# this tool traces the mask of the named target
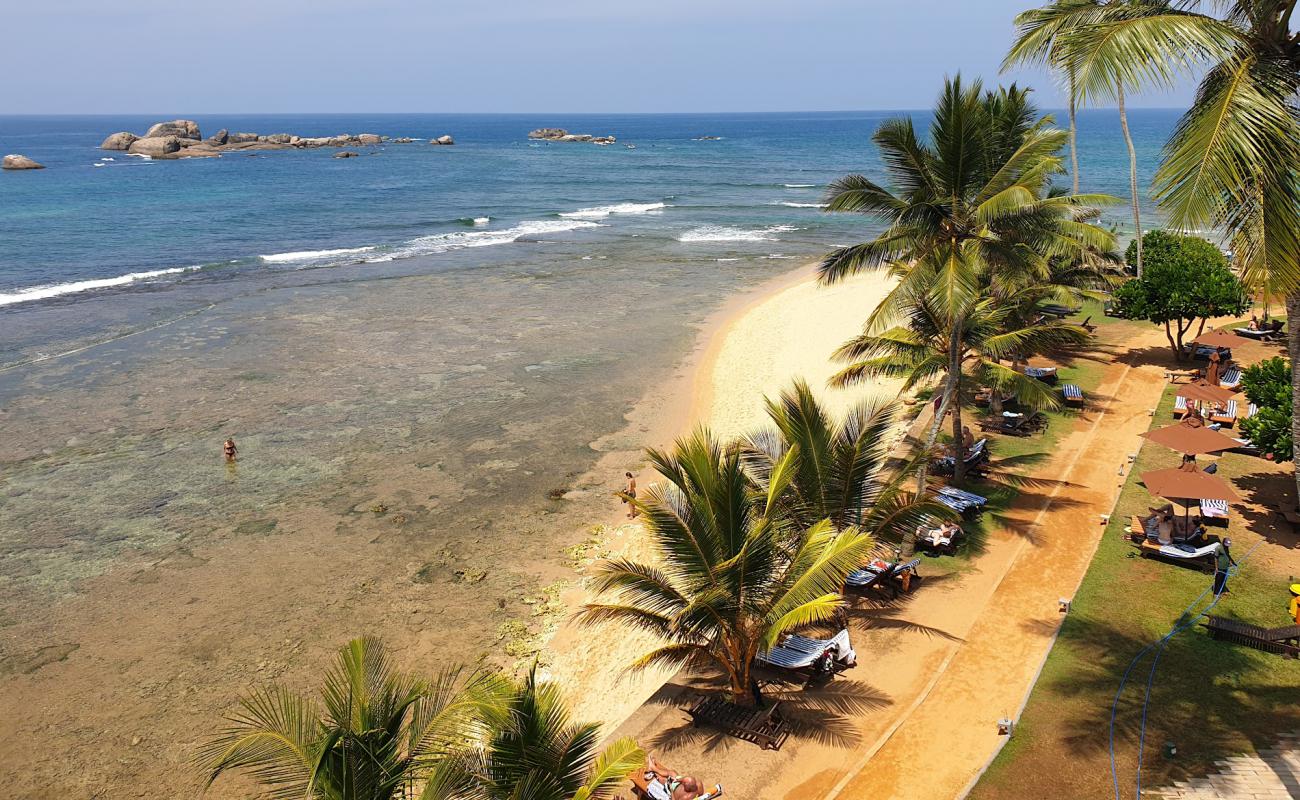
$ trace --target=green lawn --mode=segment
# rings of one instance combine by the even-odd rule
[[[981,800],[1039,797],[1098,798],[1113,796],[1108,740],[1111,706],[1122,676],[1134,656],[1188,618],[1180,616],[1210,585],[1211,576],[1172,564],[1140,558],[1123,531],[1131,514],[1145,513],[1152,500],[1136,478],[1143,471],[1178,465],[1179,455],[1155,444],[1141,449],[1101,543],[1015,733],[970,796]],[[1188,775],[1203,774],[1217,758],[1270,745],[1278,735],[1300,726],[1300,662],[1211,640],[1200,626],[1192,624],[1164,647],[1155,673],[1147,712],[1143,788],[1152,789]],[[1293,573],[1300,574],[1300,558],[1271,549],[1249,557],[1213,613],[1268,625],[1286,625],[1287,588]],[[1122,796],[1133,797],[1142,704],[1153,659],[1145,658],[1134,669],[1119,706],[1116,727],[1116,759]],[[1264,502],[1291,481],[1288,469],[1255,458],[1230,454],[1220,459],[1220,471],[1247,500]],[[1264,536],[1294,544],[1294,535],[1277,531],[1280,520],[1263,512],[1236,509],[1227,533],[1234,539],[1233,553],[1242,560]],[[1166,390],[1153,424],[1169,425],[1174,389]],[[1161,753],[1166,741],[1177,745],[1177,755],[1170,760]],[[1213,598],[1207,594],[1195,608],[1204,609]]]

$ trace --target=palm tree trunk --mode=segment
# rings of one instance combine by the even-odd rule
[[[953,377],[951,373],[942,391],[940,403],[935,412],[935,417],[930,427],[924,447],[924,453],[931,453],[934,449],[938,434],[951,403],[954,394]],[[925,494],[927,487],[929,458],[922,458],[917,474],[917,496],[921,497]]]
[[[1076,88],[1074,71],[1069,70],[1069,90],[1070,94],[1068,110],[1069,124],[1069,144],[1071,164],[1072,188],[1072,193],[1076,195],[1080,193],[1080,180],[1077,150],[1076,107]]]
[[[1117,88],[1117,104],[1121,126],[1128,150],[1130,166],[1130,187],[1132,212],[1135,232],[1136,250],[1136,276],[1141,279],[1143,272],[1143,249],[1137,178],[1137,158],[1130,131],[1127,118],[1123,85],[1119,84]]]
[[[953,418],[952,427],[954,443],[954,451],[957,455],[954,471],[954,483],[960,486],[964,481],[966,471],[965,464],[966,451],[962,434],[962,420],[960,396],[960,371],[957,371],[958,379],[954,388]]]
[[[1293,404],[1293,409],[1300,410],[1300,292],[1293,292],[1286,297],[1287,324],[1289,351],[1291,357]],[[1300,442],[1300,415],[1293,411],[1292,420],[1293,441]],[[1300,466],[1297,466],[1296,473],[1297,493],[1296,497],[1300,499]]]

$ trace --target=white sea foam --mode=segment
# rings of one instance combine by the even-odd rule
[[[646,203],[632,203],[631,202],[581,209],[576,211],[559,213],[559,217],[577,219],[602,219],[614,214],[641,214],[657,212],[667,207],[664,202]]]
[[[115,160],[114,158],[110,157],[104,157],[100,160],[107,162],[110,162]]]
[[[199,269],[198,265],[126,274],[116,277],[37,286],[22,289],[8,293],[0,293],[0,306],[51,298],[57,296],[123,285],[159,277],[183,273]]]
[[[299,251],[265,255],[259,257],[264,261],[270,263],[288,263],[331,259],[336,256],[349,255],[356,255],[374,250],[374,246],[332,249],[309,251]]]
[[[418,237],[395,249],[390,255],[370,259],[366,261],[376,261],[438,253],[456,249],[497,245],[510,243],[526,237],[534,237],[589,228],[606,227],[598,223],[584,220],[544,220],[523,222],[509,228],[498,230],[462,231]]]
[[[491,218],[487,216],[481,217],[476,217],[472,219],[472,224],[476,226],[481,226],[486,225],[490,222]]]
[[[778,204],[784,206],[794,208],[826,208],[829,204],[821,203],[804,203],[783,201]]]
[[[715,242],[738,241],[772,241],[778,239],[774,234],[796,230],[796,228],[786,225],[777,225],[755,230],[749,230],[732,227],[708,225],[693,229],[676,238],[681,242]]]
[[[788,184],[783,184],[784,188],[815,188],[817,184],[794,184],[786,183]]]
[[[142,160],[152,160],[152,156],[147,154],[127,153],[128,156],[138,158]]]

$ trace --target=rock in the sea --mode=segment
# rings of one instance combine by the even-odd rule
[[[221,153],[217,147],[206,142],[198,142],[188,146],[184,146],[173,156],[180,158],[220,157]]]
[[[382,142],[382,138],[378,135],[366,133],[357,135],[356,140],[362,145],[371,146],[378,145]]]
[[[146,155],[153,157],[162,157],[179,151],[181,147],[179,138],[175,136],[159,136],[157,137],[146,137],[138,139],[131,144],[128,151],[133,154]]]
[[[103,141],[100,147],[104,150],[124,151],[129,149],[130,145],[139,138],[135,134],[126,131],[122,131],[110,135]]]
[[[568,134],[558,138],[558,141],[567,142],[590,142],[595,138],[589,134]]]
[[[443,135],[443,136],[430,140],[430,144],[439,145],[452,145],[455,143],[453,137],[449,135]]]
[[[287,133],[278,133],[260,137],[260,140],[275,144],[291,144],[291,135]]]
[[[0,168],[7,170],[28,170],[45,169],[43,165],[25,156],[18,154],[10,154],[4,156],[2,161],[0,161]]]
[[[403,144],[412,143],[415,139],[408,137],[399,137],[391,140],[394,143],[399,144]]]
[[[361,154],[353,151],[341,151],[334,154],[333,158],[350,158],[357,157]]]
[[[598,136],[590,139],[590,141],[596,144],[606,145],[616,143],[617,139],[613,136]]]
[[[176,119],[171,121],[157,123],[151,126],[143,138],[152,138],[172,136],[180,138],[198,140],[202,138],[198,124],[191,120]]]
[[[229,133],[227,139],[227,143],[232,144],[236,144],[254,142],[258,141],[259,136],[255,133],[241,132],[237,133]]]
[[[560,139],[568,135],[568,130],[560,128],[542,128],[531,131],[528,135],[529,139]]]
[[[224,145],[228,142],[230,134],[227,129],[222,129],[206,140],[207,143],[214,146],[219,146]]]

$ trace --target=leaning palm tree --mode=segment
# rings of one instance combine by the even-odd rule
[[[758,654],[770,649],[787,632],[832,619],[845,603],[840,593],[848,574],[862,564],[875,545],[872,537],[851,526],[840,531],[827,519],[804,529],[778,517],[773,499],[780,496],[792,472],[787,467],[766,495],[754,491],[744,471],[738,447],[724,447],[703,429],[677,442],[672,453],[650,450],[648,458],[667,483],[652,487],[645,498],[636,500],[659,558],[655,565],[624,559],[603,562],[594,576],[597,590],[612,600],[587,605],[583,618],[589,622],[615,621],[657,634],[663,643],[635,661],[631,668],[696,666],[719,669],[737,703],[751,701],[751,672]]]
[[[1069,51],[1070,34],[1090,24],[1099,17],[1101,7],[1108,5],[1108,0],[1055,0],[1046,6],[1024,12],[1016,17],[1017,36],[1003,63],[1004,71],[1017,63],[1032,63],[1045,64],[1064,75],[1068,90],[1070,146],[1074,194],[1079,192],[1079,181],[1075,117],[1079,91],[1076,72]],[[1137,176],[1137,157],[1128,121],[1123,80],[1117,78],[1108,93],[1114,97],[1129,158],[1130,204],[1136,244],[1136,273],[1141,278],[1143,270],[1142,228]],[[1127,0],[1109,0],[1110,5]]]
[[[631,771],[644,765],[645,755],[632,738],[619,738],[600,750],[601,726],[595,723],[572,723],[563,698],[557,686],[538,679],[535,666],[520,684],[512,688],[490,721],[490,732],[483,746],[442,761],[426,783],[419,800],[600,800],[612,796]]]
[[[227,718],[227,726],[202,747],[197,757],[208,786],[229,771],[245,772],[259,783],[270,798],[311,798],[319,800],[389,800],[401,796],[405,786],[430,774],[436,765],[461,751],[467,743],[482,735],[501,707],[503,679],[478,671],[462,680],[458,670],[445,671],[428,682],[395,671],[382,643],[364,636],[343,646],[316,699],[279,686],[253,692],[242,700],[240,710]]]
[[[1297,0],[1223,0],[1214,3],[1145,1],[1106,7],[1095,21],[1070,33],[1069,53],[1081,100],[1102,92],[1114,84],[1167,86],[1186,73],[1201,75],[1195,102],[1177,123],[1154,179],[1154,196],[1172,225],[1183,230],[1216,226],[1228,234],[1246,277],[1256,288],[1286,294],[1289,320],[1300,320],[1300,228],[1295,219],[1300,204],[1300,33],[1295,29]],[[1293,392],[1300,404],[1300,359],[1293,359]],[[1296,324],[1292,325],[1293,346],[1300,347]],[[1294,423],[1300,436],[1300,414]]]
[[[843,345],[835,356],[848,364],[831,379],[834,385],[851,385],[873,377],[903,378],[905,390],[940,381],[945,391],[923,449],[932,451],[946,411],[951,410],[953,441],[962,441],[962,406],[974,386],[987,387],[997,396],[1009,393],[1031,408],[1058,408],[1060,400],[1051,388],[1015,369],[1012,362],[1035,354],[1067,352],[1084,344],[1091,338],[1084,328],[1061,321],[1040,321],[1030,324],[1014,324],[1018,306],[972,292],[957,308],[929,291],[921,290],[891,297],[885,310],[890,316],[876,319],[896,319],[899,323],[887,328],[868,326],[862,334]],[[924,492],[927,470],[923,460],[917,479]],[[956,482],[963,478],[963,459],[956,459]],[[914,272],[927,269],[923,264],[913,268]]]
[[[767,411],[773,427],[748,436],[741,445],[745,470],[766,499],[767,507],[802,530],[828,519],[838,530],[856,526],[879,539],[902,541],[928,515],[940,512],[940,507],[904,489],[905,471],[889,469],[889,436],[900,422],[898,400],[875,395],[850,409],[837,423],[821,405],[806,382],[799,379],[777,399],[767,399]]]

